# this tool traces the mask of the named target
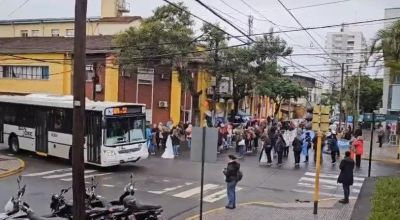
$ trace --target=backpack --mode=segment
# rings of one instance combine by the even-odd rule
[[[237,182],[241,181],[243,177],[243,173],[239,170],[237,172],[237,176],[236,180]]]

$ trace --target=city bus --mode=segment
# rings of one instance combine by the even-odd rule
[[[42,156],[52,156],[71,160],[73,109],[73,96],[59,96],[39,94],[24,95],[26,96],[6,95],[0,95],[0,144],[9,148],[11,152],[17,153],[21,150],[30,151]],[[141,104],[110,102],[101,102],[86,100],[86,108],[84,157],[85,163],[103,167],[114,166],[128,162],[135,162],[148,158],[148,153],[145,134],[146,124],[145,105]]]

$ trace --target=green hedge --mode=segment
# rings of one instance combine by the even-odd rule
[[[378,179],[376,183],[376,188],[372,200],[372,209],[371,214],[369,220],[400,220],[400,177],[383,177]]]

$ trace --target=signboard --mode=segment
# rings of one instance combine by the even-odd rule
[[[316,131],[320,130],[324,132],[326,132],[329,130],[330,114],[330,108],[329,106],[325,106],[315,105],[313,109],[312,124],[312,130]]]
[[[384,114],[375,114],[375,122],[379,122],[386,121],[386,115]],[[372,122],[373,120],[372,116],[374,115],[371,113],[364,113],[363,117],[363,121],[366,122]]]

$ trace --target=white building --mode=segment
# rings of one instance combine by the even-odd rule
[[[399,98],[400,90],[400,76],[395,76],[391,78],[390,75],[390,68],[384,68],[383,88],[382,105],[380,112],[386,114],[400,114],[400,96]],[[385,19],[388,18],[400,17],[400,8],[389,8],[385,10]],[[384,27],[386,28],[393,24],[395,20],[389,20],[384,23]]]
[[[335,84],[335,89],[340,89],[341,79],[341,64],[344,63],[344,77],[353,75],[359,72],[359,68],[361,65],[361,74],[365,74],[365,68],[363,64],[367,55],[367,48],[366,41],[364,37],[362,32],[357,32],[349,31],[346,27],[342,27],[340,32],[328,32],[326,39],[326,51],[330,54],[330,58],[327,62],[329,66],[330,71],[330,81],[333,81]]]

